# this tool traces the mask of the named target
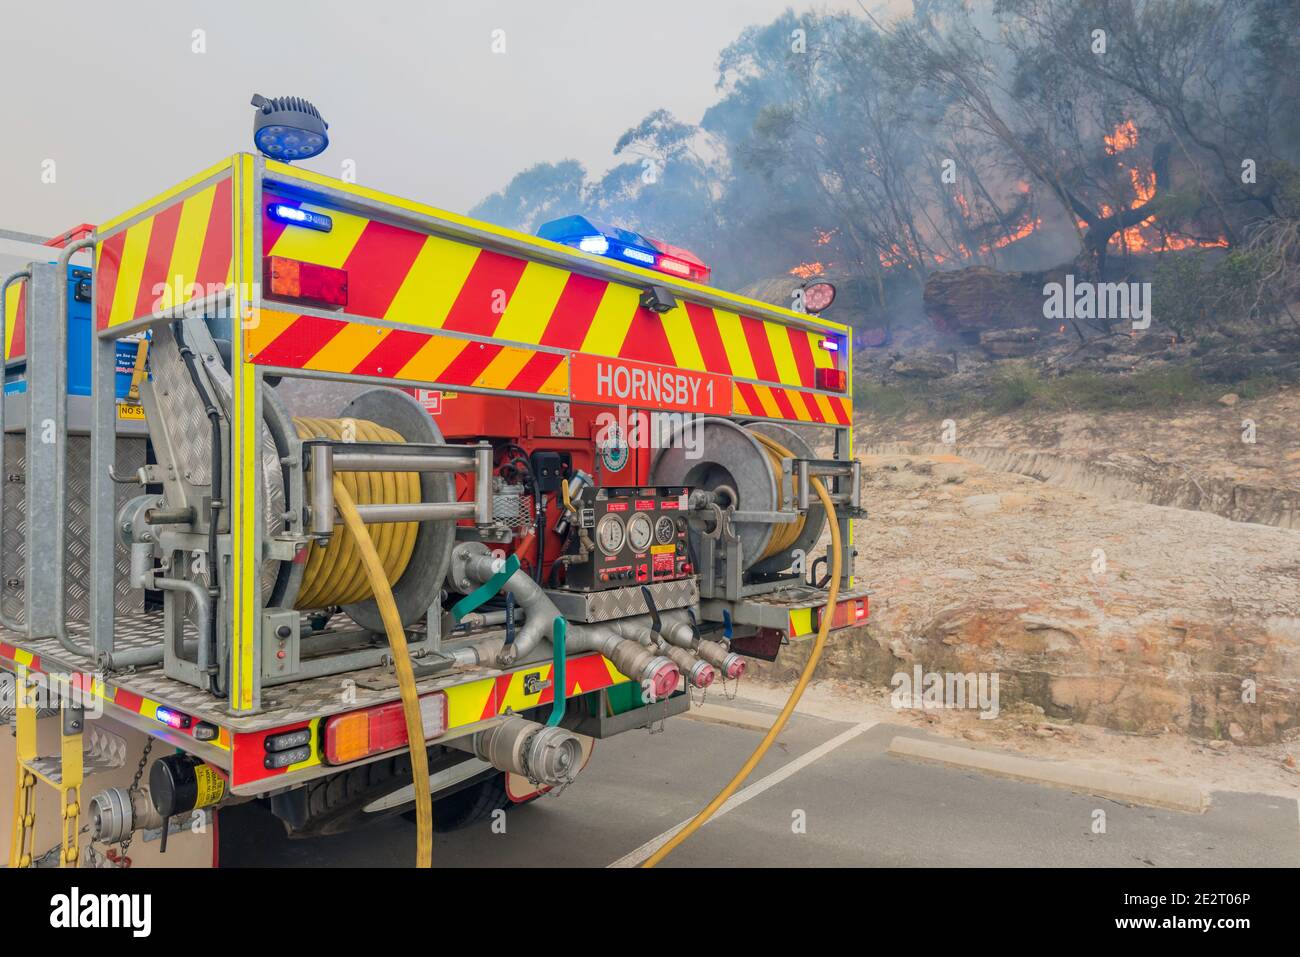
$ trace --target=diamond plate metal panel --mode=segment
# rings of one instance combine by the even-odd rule
[[[549,590],[547,594],[566,618],[586,623],[609,621],[648,613],[650,610],[640,585],[622,588],[590,592],[580,592]],[[656,583],[647,586],[659,611],[695,606],[699,600],[697,580],[690,579]]]
[[[88,436],[73,435],[69,437],[65,589],[67,614],[69,621],[86,620],[89,615],[89,493],[91,444]],[[0,565],[3,569],[3,605],[6,615],[16,622],[25,622],[25,563],[26,549],[25,442],[23,433],[7,433],[4,438],[7,476],[3,477],[3,509],[5,552],[0,558]],[[142,606],[142,593],[129,587],[129,551],[119,541],[115,548],[115,607],[119,615],[138,612]],[[145,464],[146,442],[139,438],[118,438],[116,470],[119,474],[132,474]],[[119,506],[140,491],[136,485],[117,485],[115,502]]]
[[[149,357],[149,365],[153,381],[153,394],[162,415],[161,427],[165,429],[175,459],[174,465],[190,485],[207,486],[211,484],[211,428],[204,411],[204,406],[181,358],[174,337],[169,330],[160,328],[154,334]]]

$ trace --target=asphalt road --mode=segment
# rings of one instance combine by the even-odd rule
[[[884,753],[895,734],[927,736],[913,729],[883,724],[866,726],[797,715],[723,815],[709,822],[661,866],[817,866],[938,867],[988,866],[1249,867],[1300,865],[1300,808],[1295,801],[1268,795],[1214,792],[1211,808],[1199,815],[1143,807],[947,767],[912,762]],[[524,867],[534,865],[599,867],[636,864],[672,829],[690,818],[726,781],[759,741],[761,732],[677,717],[660,733],[632,732],[598,744],[586,770],[565,793],[509,810],[505,833],[494,833],[488,824],[435,837],[434,866]],[[410,866],[414,855],[414,826],[397,816],[348,834],[308,841],[288,841],[278,823],[254,804],[222,812],[222,863],[245,866]],[[1092,831],[1096,810],[1105,811],[1105,834]]]

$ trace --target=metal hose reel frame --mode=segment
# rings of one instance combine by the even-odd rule
[[[737,494],[736,508],[748,511],[776,511],[780,503],[777,479],[773,474],[768,453],[746,428],[730,420],[718,417],[703,417],[690,424],[690,428],[699,428],[703,455],[699,458],[689,457],[681,432],[688,427],[685,422],[675,427],[668,445],[658,450],[651,464],[650,483],[657,486],[673,485],[713,490],[726,485]],[[742,548],[744,566],[747,570],[761,558],[772,539],[774,525],[762,522],[733,522],[732,526]],[[700,532],[691,529],[692,545],[698,552]]]
[[[783,571],[790,566],[792,551],[799,550],[806,556],[811,556],[812,550],[820,539],[824,529],[826,518],[825,509],[815,498],[808,507],[807,516],[800,534],[790,549],[761,560],[750,566],[749,572],[760,575],[774,574]],[[815,458],[814,451],[798,432],[788,426],[764,421],[745,422],[745,427],[774,440],[800,458]]]
[[[450,562],[455,536],[454,522],[420,522],[415,545],[402,576],[391,587],[403,626],[408,627],[425,615],[437,597]],[[369,420],[396,431],[406,442],[414,444],[445,444],[442,434],[428,412],[409,394],[392,388],[376,387],[357,396],[333,417]],[[291,418],[278,400],[266,404],[268,428],[289,461],[301,461],[302,443]],[[306,562],[283,562],[268,605],[292,608],[303,584]],[[443,473],[420,473],[421,497],[424,502],[451,502],[456,499],[453,476]],[[368,631],[384,633],[384,625],[375,600],[371,599],[341,607],[353,621]]]
[[[768,422],[737,423],[720,417],[705,417],[692,426],[701,428],[702,458],[689,458],[680,434],[685,424],[675,428],[668,446],[659,450],[651,464],[650,481],[656,485],[678,485],[713,490],[725,486],[736,492],[739,511],[779,511],[782,505],[781,474],[774,471],[772,454],[752,436],[755,432],[775,440],[800,458],[814,458],[810,445],[790,427]],[[764,555],[775,537],[777,525],[758,522],[735,522],[731,524],[741,544],[745,571],[766,576],[789,568],[794,549],[808,554],[818,541],[825,526],[825,511],[819,503],[810,506],[801,531],[792,544],[773,555]],[[698,551],[701,532],[692,529],[692,544]],[[784,502],[787,509],[793,508],[793,501]]]
[[[427,613],[438,597],[450,563],[452,548],[455,542],[455,523],[451,521],[420,522],[415,545],[401,578],[391,586],[393,595],[403,626],[408,627]],[[379,387],[362,393],[346,405],[338,416],[370,420],[399,432],[408,444],[446,444],[440,430],[428,412],[410,394],[389,388]],[[421,497],[423,502],[452,502],[456,500],[454,478],[447,473],[420,473]],[[384,633],[384,624],[375,600],[370,600],[343,606],[343,610],[358,624],[372,632]]]

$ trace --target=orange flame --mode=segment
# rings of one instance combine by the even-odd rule
[[[1105,151],[1109,156],[1131,149],[1136,146],[1138,138],[1138,130],[1132,120],[1126,120],[1116,126],[1112,134],[1102,136],[1105,144]]]

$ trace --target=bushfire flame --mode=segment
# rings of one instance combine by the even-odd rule
[[[1136,146],[1138,138],[1138,130],[1133,120],[1127,120],[1117,125],[1112,133],[1108,135],[1103,135],[1106,154],[1113,155],[1131,149]]]
[[[789,273],[803,279],[806,279],[822,275],[825,271],[825,265],[819,262],[804,262],[791,269]]]

